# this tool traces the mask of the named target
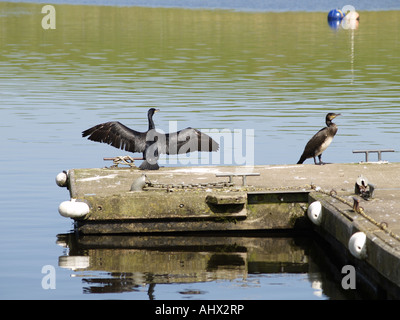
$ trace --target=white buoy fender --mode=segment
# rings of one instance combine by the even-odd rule
[[[365,233],[363,232],[356,232],[350,237],[348,245],[350,253],[357,258],[362,259],[363,259],[367,256],[366,247],[366,242],[367,238]]]
[[[316,201],[312,203],[311,203],[308,208],[307,210],[307,214],[309,218],[314,224],[319,225],[320,225],[322,218],[322,206],[320,201]]]
[[[65,201],[60,204],[58,210],[61,216],[72,218],[77,218],[82,217],[89,213],[90,209],[88,204],[84,202],[76,201],[75,199],[71,199],[71,201]]]
[[[66,171],[62,171],[64,172],[60,172],[56,177],[56,184],[61,187],[65,187],[67,186],[68,176]]]

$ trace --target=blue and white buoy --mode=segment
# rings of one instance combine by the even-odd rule
[[[329,11],[327,19],[328,21],[329,26],[333,29],[338,29],[345,15],[340,9],[334,9],[330,11]]]
[[[341,21],[344,17],[345,15],[343,13],[340,9],[332,9],[328,14],[328,21]]]
[[[359,21],[359,15],[356,11],[354,6],[350,5],[346,5],[341,9],[333,9],[329,11],[327,19],[328,21],[329,26],[333,29],[337,29],[341,26],[345,29],[357,29]]]

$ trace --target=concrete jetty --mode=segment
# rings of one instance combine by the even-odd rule
[[[164,233],[195,232],[244,232],[275,230],[304,230],[318,233],[350,263],[361,269],[363,274],[376,283],[386,283],[391,297],[398,297],[400,285],[400,163],[379,163],[330,164],[321,166],[311,165],[269,165],[249,167],[232,166],[182,167],[161,168],[157,171],[142,171],[130,168],[74,169],[68,171],[65,185],[69,188],[72,206],[77,203],[86,209],[77,214],[68,215],[68,209],[60,214],[74,218],[76,230],[82,234]],[[142,191],[131,191],[132,184],[140,178],[144,179]]]

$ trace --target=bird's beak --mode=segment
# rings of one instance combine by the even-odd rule
[[[335,117],[342,115],[340,113],[338,114],[334,114],[333,118],[337,118]]]
[[[155,113],[160,111],[160,109],[155,109]]]

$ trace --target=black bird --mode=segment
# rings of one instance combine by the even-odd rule
[[[86,137],[90,140],[109,144],[117,148],[135,153],[143,153],[143,158],[145,159],[139,168],[145,170],[158,170],[160,165],[156,164],[160,154],[181,154],[196,151],[204,151],[208,152],[217,151],[220,146],[212,138],[196,129],[188,127],[177,132],[164,134],[156,131],[154,123],[152,118],[155,112],[160,110],[151,107],[148,111],[148,130],[145,132],[139,132],[131,129],[117,121],[108,122],[97,125],[82,132],[82,137]]]
[[[326,123],[327,127],[323,128],[316,133],[308,142],[297,164],[302,164],[306,159],[310,158],[314,158],[314,163],[320,165],[324,164],[321,159],[322,154],[327,148],[331,143],[333,139],[336,134],[338,129],[335,123],[331,122],[335,118],[341,114],[329,113],[326,116]],[[317,163],[316,159],[317,155],[319,159],[319,163]]]

